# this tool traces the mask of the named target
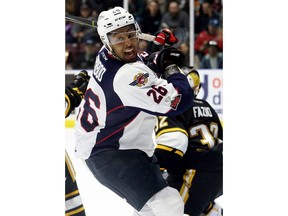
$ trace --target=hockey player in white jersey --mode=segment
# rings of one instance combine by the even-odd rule
[[[84,159],[91,172],[99,182],[126,200],[135,210],[134,215],[149,216],[183,216],[184,208],[183,202],[177,190],[168,186],[162,175],[159,167],[155,162],[154,150],[155,146],[152,136],[156,120],[156,115],[164,115],[171,116],[180,114],[190,107],[193,101],[193,92],[185,76],[179,68],[183,65],[184,55],[178,49],[170,47],[164,49],[157,54],[154,62],[162,79],[144,64],[141,58],[137,53],[138,37],[140,30],[132,15],[121,7],[116,7],[99,14],[97,25],[98,32],[104,45],[96,58],[94,69],[83,100],[80,105],[77,115],[75,128],[76,140],[75,156]],[[165,40],[170,41],[169,34]]]

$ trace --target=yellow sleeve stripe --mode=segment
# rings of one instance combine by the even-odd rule
[[[165,150],[170,152],[174,150],[174,148],[170,147],[160,144],[159,144],[155,147],[158,149],[160,149]],[[182,155],[184,155],[182,151],[178,150],[176,150],[175,153],[182,157],[184,156]]]
[[[79,190],[76,190],[70,193],[65,195],[65,199],[69,198],[75,195],[79,194]]]
[[[161,130],[158,134],[157,132],[156,138],[157,138],[161,135],[165,133],[174,132],[181,132],[185,134],[187,137],[188,135],[187,131],[181,128],[168,128],[170,129],[165,129]]]
[[[82,205],[81,207],[71,212],[67,213],[65,213],[65,216],[70,216],[75,215],[80,212],[84,211],[84,207]]]
[[[189,197],[189,191],[192,186],[192,182],[196,173],[196,170],[192,169],[188,170],[186,170],[186,172],[183,176],[183,183],[181,187],[180,192],[179,192],[185,204],[186,204],[187,201]]]

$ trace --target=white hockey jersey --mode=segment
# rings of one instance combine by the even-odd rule
[[[157,77],[155,73],[142,62],[140,58],[136,62],[130,63],[126,63],[118,60],[111,56],[104,47],[100,51],[96,59],[93,73],[88,85],[84,98],[80,104],[76,118],[75,132],[76,138],[75,156],[86,159],[94,155],[110,149],[138,149],[144,151],[149,157],[153,155],[155,144],[152,137],[156,120],[155,115],[177,115],[181,113],[191,106],[193,101],[193,92],[189,85],[185,75],[178,73],[172,75],[166,80]]]

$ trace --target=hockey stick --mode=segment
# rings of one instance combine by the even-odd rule
[[[89,27],[97,28],[97,22],[93,20],[86,19],[81,17],[79,17],[72,15],[66,13],[65,15],[65,19],[68,21],[76,23],[82,25],[91,26]],[[140,33],[139,35],[139,39],[145,40],[151,42],[153,42],[155,40],[155,36],[143,33]]]

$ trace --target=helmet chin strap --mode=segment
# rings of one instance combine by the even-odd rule
[[[112,51],[108,50],[109,54],[110,54],[115,58],[120,61],[124,61],[123,60],[119,58],[113,50]]]
[[[105,43],[104,45],[105,47],[108,51],[108,53],[118,60],[122,61],[116,54],[113,50],[111,46],[109,44]]]

